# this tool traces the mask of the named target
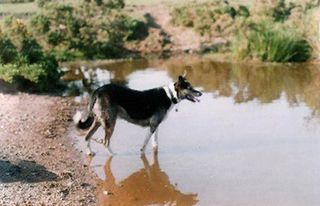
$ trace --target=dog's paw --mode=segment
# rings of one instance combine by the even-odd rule
[[[116,155],[118,153],[114,153],[110,147],[107,147],[108,151],[108,152],[111,157]]]
[[[112,157],[117,155],[117,153],[112,152],[111,154],[109,151],[109,155]]]
[[[157,150],[158,150],[158,145],[157,144],[153,144],[152,147],[154,151]]]

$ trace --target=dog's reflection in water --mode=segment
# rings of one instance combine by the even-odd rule
[[[186,194],[178,190],[176,186],[171,183],[167,174],[161,170],[158,160],[157,153],[153,153],[153,164],[150,165],[145,155],[140,156],[145,167],[135,172],[117,184],[114,176],[111,170],[111,164],[112,156],[107,161],[105,167],[106,180],[105,180],[101,189],[99,192],[98,197],[100,204],[98,205],[115,205],[113,206],[122,205],[181,205],[185,206],[197,204],[197,194]]]

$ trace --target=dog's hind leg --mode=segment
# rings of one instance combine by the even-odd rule
[[[117,115],[117,110],[111,106],[109,106],[109,107],[104,115],[106,115],[102,118],[104,118],[102,125],[105,131],[105,135],[103,143],[107,149],[109,153],[111,156],[115,154],[112,150],[110,146],[110,143],[111,137],[113,133],[116,121]]]
[[[87,154],[91,156],[94,156],[95,154],[96,153],[92,152],[90,142],[91,142],[91,138],[93,134],[94,134],[101,124],[96,118],[95,119],[88,132],[85,138],[85,141],[87,141]]]
[[[110,154],[110,155],[114,155],[110,147],[110,142],[111,136],[113,132],[117,116],[117,108],[111,105],[109,101],[108,96],[104,96],[97,99],[98,104],[95,110],[95,114],[97,115],[97,118],[101,124],[105,132],[105,134],[104,138],[102,142],[108,150]]]
[[[103,124],[103,126],[105,130],[105,135],[103,143],[107,149],[109,153],[112,156],[116,154],[112,151],[112,150],[110,146],[110,140],[114,130],[115,124],[115,122],[113,121],[105,121]]]

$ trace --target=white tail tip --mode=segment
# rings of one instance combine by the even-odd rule
[[[76,124],[80,121],[82,117],[82,113],[79,111],[77,111],[73,117],[73,122]]]

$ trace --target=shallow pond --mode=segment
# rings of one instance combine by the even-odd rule
[[[320,99],[320,73],[316,66],[308,65],[260,65],[219,63],[203,58],[181,58],[162,61],[133,61],[103,64],[95,62],[68,65],[74,69],[66,75],[66,80],[78,80],[71,83],[74,93],[82,93],[91,89],[80,86],[83,84],[97,86],[111,81],[125,84],[139,90],[162,86],[173,81],[186,69],[188,73],[187,77],[192,84],[204,92],[200,103],[183,102],[179,104],[178,113],[172,110],[165,122],[160,125],[159,136],[159,154],[154,156],[150,145],[145,156],[140,157],[139,150],[144,140],[147,130],[118,119],[110,146],[118,154],[112,158],[109,157],[104,147],[98,144],[92,145],[97,154],[90,163],[101,179],[102,183],[97,190],[100,205],[221,205],[231,206],[248,205],[283,206],[320,205],[320,123],[319,119]],[[77,138],[79,148],[84,149],[83,134],[75,133],[83,138]],[[103,138],[103,133],[100,129],[94,137]],[[85,77],[87,81],[81,81]]]

